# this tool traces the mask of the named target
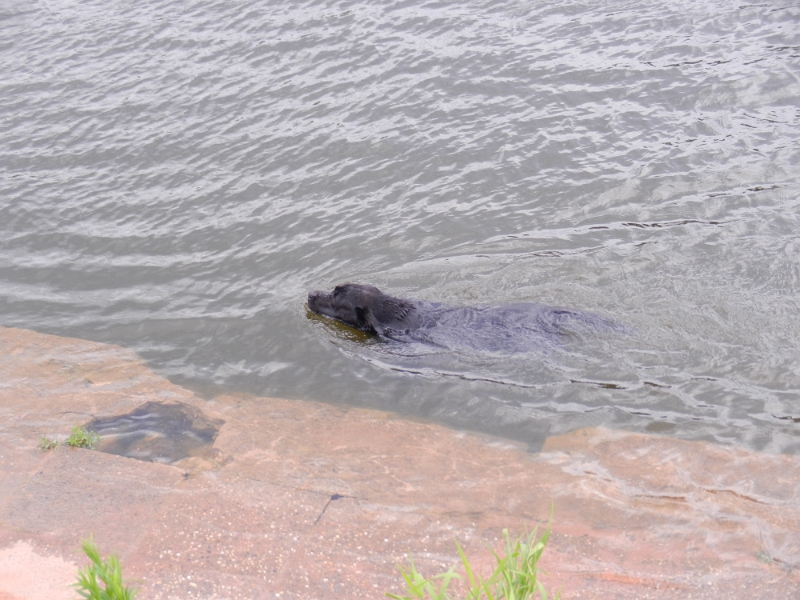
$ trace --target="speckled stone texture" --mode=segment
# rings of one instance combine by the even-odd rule
[[[441,572],[457,561],[454,537],[484,570],[490,564],[487,546],[497,547],[505,527],[516,533],[547,522],[553,506],[552,534],[541,564],[549,591],[561,588],[563,598],[751,598],[792,599],[800,597],[800,461],[797,457],[769,455],[708,444],[594,429],[549,439],[540,453],[532,454],[512,443],[396,418],[390,414],[310,402],[231,396],[206,401],[152,373],[136,355],[118,347],[0,327],[0,600],[76,598],[69,585],[84,562],[79,540],[93,534],[102,554],[119,554],[126,579],[141,589],[139,598],[364,599],[401,591],[396,565],[410,552],[423,573]],[[94,418],[124,414],[150,401],[181,402],[201,409],[209,418],[225,420],[213,447],[170,466],[63,446],[45,453],[37,448],[40,436],[61,436]]]

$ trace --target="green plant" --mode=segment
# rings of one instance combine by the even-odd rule
[[[78,571],[77,582],[74,586],[81,597],[87,600],[133,600],[138,591],[122,585],[121,567],[118,558],[112,554],[106,562],[101,559],[99,552],[90,534],[89,539],[82,542],[82,550],[93,563]],[[105,587],[101,590],[101,582]]]
[[[59,441],[42,436],[40,439],[38,447],[43,451],[53,450],[59,445]]]
[[[766,550],[762,550],[755,553],[756,559],[762,562],[769,564],[774,562],[774,560],[770,554]]]
[[[93,449],[95,444],[99,441],[100,437],[97,433],[88,430],[83,427],[77,426],[72,428],[70,436],[66,439],[61,441],[43,436],[40,439],[38,446],[42,451],[54,450],[60,445],[64,444],[69,446],[89,449]]]
[[[460,576],[454,572],[455,565],[446,572],[432,577],[431,579],[427,579],[418,572],[412,558],[409,556],[410,567],[407,569],[400,565],[397,566],[406,585],[406,590],[409,595],[402,596],[386,593],[387,596],[396,600],[410,600],[414,598],[423,598],[427,597],[431,600],[449,600],[450,596],[446,593],[450,582],[453,578],[460,579]],[[441,583],[438,587],[434,586],[433,580],[442,579]]]
[[[64,443],[69,446],[90,449],[92,449],[99,439],[99,435],[94,432],[86,430],[84,427],[77,426],[72,428],[71,434]]]
[[[503,531],[506,553],[502,556],[490,548],[496,563],[493,573],[488,578],[484,579],[472,569],[460,545],[456,542],[456,546],[470,586],[463,600],[480,600],[484,597],[488,600],[530,600],[537,592],[541,600],[547,600],[547,592],[538,577],[539,570],[537,564],[549,537],[550,525],[540,538],[536,539],[537,530],[521,537],[512,543],[507,530]],[[410,600],[427,598],[431,600],[452,600],[447,593],[447,589],[452,579],[462,579],[461,575],[455,574],[455,565],[446,572],[427,579],[418,572],[411,558],[409,556],[409,568],[397,565],[406,586],[406,595],[385,594],[395,600]],[[434,580],[441,580],[438,585],[434,585]],[[560,598],[560,594],[556,592],[555,599]]]

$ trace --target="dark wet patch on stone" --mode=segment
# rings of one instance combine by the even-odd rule
[[[101,438],[94,449],[107,453],[158,463],[173,464],[190,457],[213,459],[213,444],[224,421],[219,419],[210,419],[195,407],[181,403],[168,404],[156,402],[149,402],[127,414],[96,419],[86,425],[86,429],[96,432]]]

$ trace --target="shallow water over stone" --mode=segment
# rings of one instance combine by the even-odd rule
[[[198,456],[211,453],[211,448],[224,421],[217,419],[209,419],[199,409],[183,404],[166,404],[158,402],[148,402],[129,413],[117,416],[97,418],[86,425],[87,429],[97,433],[101,438],[94,448],[100,451],[146,461],[173,464],[191,456]]]
[[[733,4],[723,0],[521,3],[515,0],[465,2],[312,0],[303,2],[8,0],[0,8],[0,320],[3,324],[119,344],[139,352],[161,374],[212,397],[221,391],[310,399],[384,409],[513,438],[538,448],[547,436],[599,425],[782,452],[800,452],[797,400],[800,390],[800,11],[794,3]],[[372,283],[390,294],[458,306],[538,302],[596,313],[632,328],[634,336],[579,338],[564,352],[507,357],[488,352],[458,351],[408,355],[305,316],[305,293],[346,281]]]

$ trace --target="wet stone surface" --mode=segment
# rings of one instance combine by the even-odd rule
[[[101,436],[94,449],[107,453],[147,461],[173,465],[186,458],[200,456],[211,458],[213,454],[212,446],[225,420],[209,418],[196,408],[182,403],[163,403],[150,401],[126,414],[94,419],[85,427]]]
[[[91,533],[102,553],[120,556],[124,577],[148,599],[341,600],[376,598],[403,591],[396,565],[412,557],[425,576],[445,571],[459,561],[453,539],[458,540],[474,567],[485,575],[506,527],[515,535],[552,520],[551,536],[541,562],[548,591],[561,589],[564,600],[593,598],[607,600],[712,600],[742,597],[794,600],[800,596],[800,457],[590,427],[547,439],[539,453],[529,453],[519,444],[397,418],[394,414],[295,400],[224,395],[206,401],[156,375],[133,353],[120,347],[0,327],[0,600],[72,600],[75,572],[87,562],[79,543]],[[56,436],[93,418],[109,423],[141,416],[144,423],[172,422],[176,431],[203,431],[203,423],[222,424],[212,443],[193,448],[188,456],[171,465],[67,446],[44,452],[37,447],[40,436]],[[155,418],[152,412],[173,406]]]

